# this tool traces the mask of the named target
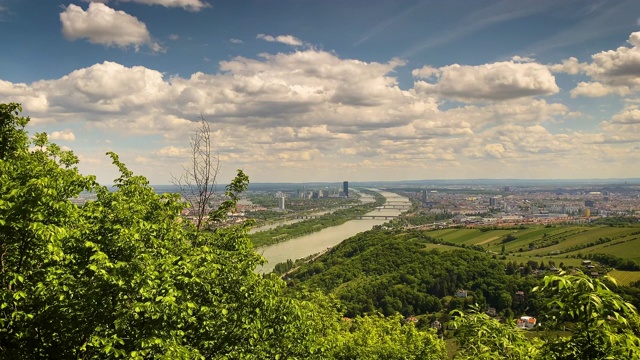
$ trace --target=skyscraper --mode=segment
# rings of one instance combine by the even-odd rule
[[[346,197],[349,197],[349,192],[348,181],[344,181],[343,184],[343,191]]]

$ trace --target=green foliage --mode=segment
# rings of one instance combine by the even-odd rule
[[[285,283],[274,276],[264,278],[253,271],[264,259],[254,251],[246,234],[248,225],[199,233],[179,216],[184,204],[176,194],[156,195],[144,177],[134,175],[113,153],[109,154],[120,172],[114,193],[97,185],[93,177],[80,175],[74,165],[78,162],[74,155],[48,142],[45,134],[37,134],[30,143],[23,129],[25,118],[17,118],[18,105],[12,104],[0,108],[3,125],[1,137],[5,157],[0,160],[0,247],[1,251],[0,326],[0,358],[34,359],[49,358],[152,358],[183,359],[212,358],[321,358],[332,349],[333,333],[339,330],[339,317],[332,302],[312,297],[284,297]],[[214,221],[225,216],[248,184],[248,178],[240,171],[225,193],[229,199],[211,216]],[[83,191],[95,191],[98,199],[79,207],[68,201]]]
[[[10,155],[12,155],[24,150],[22,146],[27,140],[27,135],[24,129],[30,119],[27,117],[20,117],[19,115],[22,110],[21,104],[13,103],[7,104],[0,104],[0,160],[4,160]]]
[[[599,279],[593,279],[581,273],[570,275],[562,273],[556,276],[546,276],[543,285],[533,290],[541,292],[550,300],[547,305],[546,315],[543,319],[549,329],[556,329],[568,322],[574,325],[571,337],[561,337],[549,338],[542,350],[542,354],[549,359],[640,359],[640,341],[631,324],[637,322],[638,316],[634,306],[624,301],[621,296],[610,290],[604,282]]]
[[[363,215],[373,210],[384,203],[384,197],[378,193],[365,190],[360,191],[364,193],[370,194],[375,197],[375,202],[358,205],[345,209],[340,209],[333,212],[321,215],[317,218],[280,226],[268,230],[255,233],[250,236],[255,247],[272,244],[316,232],[328,227],[340,225],[350,220]]]
[[[377,311],[387,315],[400,313],[406,316],[437,312],[443,309],[441,298],[454,295],[461,288],[472,291],[480,291],[486,303],[500,309],[511,306],[511,298],[509,294],[521,289],[520,283],[526,280],[506,276],[503,263],[491,259],[483,253],[466,250],[444,251],[425,251],[425,246],[431,240],[414,237],[417,233],[395,233],[373,229],[346,240],[312,263],[304,265],[289,275],[299,285],[318,288],[339,298],[346,306],[345,315],[352,317]],[[462,307],[473,299],[462,299]]]
[[[444,342],[436,337],[435,332],[417,330],[413,323],[405,323],[401,316],[395,316],[386,318],[378,315],[364,317],[357,317],[353,319],[345,319],[344,323],[345,331],[341,333],[336,350],[330,357],[334,359],[349,360],[399,359],[406,360],[412,359],[431,360],[440,360],[446,358],[446,352]]]
[[[502,323],[482,313],[478,307],[473,307],[466,313],[455,309],[451,314],[455,317],[451,324],[455,327],[456,340],[460,349],[456,355],[456,359],[537,359],[538,349],[539,344],[530,342],[526,339],[524,332],[516,328],[512,322]]]
[[[599,262],[605,265],[615,268],[619,270],[636,271],[640,271],[640,264],[636,261],[619,257],[614,255],[608,254],[594,253],[596,254],[589,254],[588,258]]]

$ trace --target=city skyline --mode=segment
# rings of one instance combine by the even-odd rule
[[[188,159],[189,135],[196,131],[201,116],[211,124],[213,147],[222,160],[218,183],[227,183],[239,167],[255,182],[335,182],[348,178],[350,182],[444,179],[579,179],[638,178],[640,142],[640,3],[633,1],[479,1],[475,2],[387,1],[354,2],[179,0],[68,0],[62,3],[52,2],[0,0],[1,45],[8,50],[0,54],[0,102],[22,102],[25,115],[31,116],[30,133],[46,131],[54,142],[78,154],[82,173],[96,175],[101,183],[110,184],[118,172],[103,153],[114,150],[135,173],[146,176],[152,184],[167,184]]]

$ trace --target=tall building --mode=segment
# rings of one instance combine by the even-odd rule
[[[425,203],[428,201],[427,190],[422,190],[422,202]]]
[[[285,198],[286,197],[282,196],[278,198],[278,208],[281,210],[285,210]]]
[[[343,184],[343,191],[346,197],[349,197],[349,190],[348,181],[344,181]]]
[[[489,204],[492,208],[493,207],[497,206],[497,198],[495,197],[490,197],[489,200]]]

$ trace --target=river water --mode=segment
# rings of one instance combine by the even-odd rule
[[[299,219],[293,219],[281,221],[278,221],[271,223],[258,227],[253,228],[249,230],[249,235],[257,232],[269,230],[277,227],[282,225],[286,225],[295,223],[306,220],[301,218]],[[333,208],[333,209],[315,212],[308,214],[310,216],[320,216],[329,213],[331,213],[344,208]],[[360,194],[360,203],[369,203],[374,201],[374,197],[364,194]]]
[[[321,252],[338,244],[346,239],[366,230],[370,230],[373,226],[382,224],[390,220],[380,219],[366,219],[364,220],[352,220],[340,225],[323,229],[321,231],[275,244],[258,248],[255,250],[264,256],[267,261],[265,265],[259,267],[255,270],[260,273],[266,273],[271,272],[277,263],[284,262],[288,259],[294,260]],[[410,204],[408,198],[397,194],[384,191],[378,191],[386,198],[387,204]],[[379,215],[383,216],[396,215],[400,215],[400,210],[396,209],[383,209],[371,211],[368,215]],[[367,197],[363,194],[361,199],[364,203],[373,201],[371,197]]]

